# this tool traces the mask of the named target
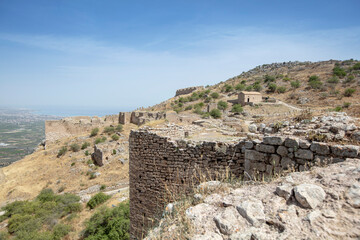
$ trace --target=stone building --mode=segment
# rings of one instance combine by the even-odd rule
[[[254,104],[259,103],[262,101],[262,97],[261,93],[257,92],[251,92],[243,91],[239,93],[238,98],[238,103],[242,105],[242,106],[250,104]]]

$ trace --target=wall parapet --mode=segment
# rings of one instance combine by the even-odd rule
[[[167,137],[163,137],[151,132],[140,130],[130,132],[129,142],[130,160],[129,164],[130,186],[130,233],[133,239],[140,239],[153,224],[153,220],[162,215],[165,204],[166,189],[170,189],[174,193],[181,191],[190,191],[192,185],[197,183],[198,173],[206,173],[206,177],[213,178],[226,172],[235,177],[252,176],[256,174],[262,176],[271,175],[289,169],[297,171],[303,171],[314,165],[327,164],[343,161],[347,158],[360,158],[360,147],[349,145],[342,146],[316,142],[310,142],[296,138],[273,136],[264,137],[262,141],[258,140],[247,140],[243,139],[236,142],[193,142],[186,140],[173,140]]]
[[[197,90],[203,89],[205,87],[201,86],[197,86],[195,87],[191,87],[180,89],[179,88],[176,92],[175,98],[177,96],[188,94],[193,92]]]

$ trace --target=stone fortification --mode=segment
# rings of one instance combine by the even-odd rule
[[[95,127],[99,127],[105,125],[117,124],[119,120],[118,119],[118,115],[109,115],[102,117],[92,117],[84,116],[70,117],[58,120],[45,121],[45,130],[46,142],[53,142],[59,139],[74,136],[88,132]]]
[[[311,142],[289,137],[272,136],[264,137],[262,141],[241,139],[236,142],[193,142],[186,140],[175,140],[142,130],[131,132],[129,140],[130,167],[130,205],[131,235],[133,239],[140,239],[153,224],[153,220],[162,215],[165,203],[166,188],[175,193],[181,191],[190,191],[192,186],[198,182],[200,172],[208,178],[214,178],[222,174],[228,173],[236,177],[245,177],[269,175],[288,169],[292,169],[296,171],[301,171],[317,164],[324,164],[343,161],[347,158],[355,158],[360,157],[360,150],[358,146],[350,146],[330,145],[325,143]]]
[[[132,123],[139,126],[151,121],[165,119],[166,117],[166,113],[162,112],[141,112],[135,111],[133,112],[120,112],[119,115],[119,123],[122,124]]]
[[[203,89],[205,87],[201,86],[196,86],[198,87],[191,87],[180,89],[179,88],[176,92],[176,95],[175,96],[185,95],[193,92],[197,90]]]

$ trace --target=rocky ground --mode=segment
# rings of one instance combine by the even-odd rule
[[[360,239],[360,159],[348,159],[344,162],[333,164],[325,168],[316,167],[306,172],[294,172],[268,183],[249,182],[240,187],[218,182],[210,182],[203,184],[212,193],[195,194],[194,199],[198,203],[189,207],[182,213],[185,220],[181,223],[175,221],[170,217],[165,217],[160,223],[160,227],[155,228],[146,239],[186,239],[201,240],[280,239]],[[168,206],[164,214],[181,214],[176,207],[182,204],[175,203]],[[183,225],[187,226],[185,232]]]

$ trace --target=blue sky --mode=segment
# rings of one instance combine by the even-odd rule
[[[167,99],[175,94],[176,89],[190,86],[213,84],[227,79],[261,64],[288,61],[314,61],[336,59],[360,59],[360,0],[349,1],[275,1],[261,0],[243,1],[186,0],[176,1],[138,1],[50,0],[38,1],[0,0],[0,105],[23,107],[51,107],[99,109],[108,109],[112,111],[130,110],[142,106],[146,107]]]

